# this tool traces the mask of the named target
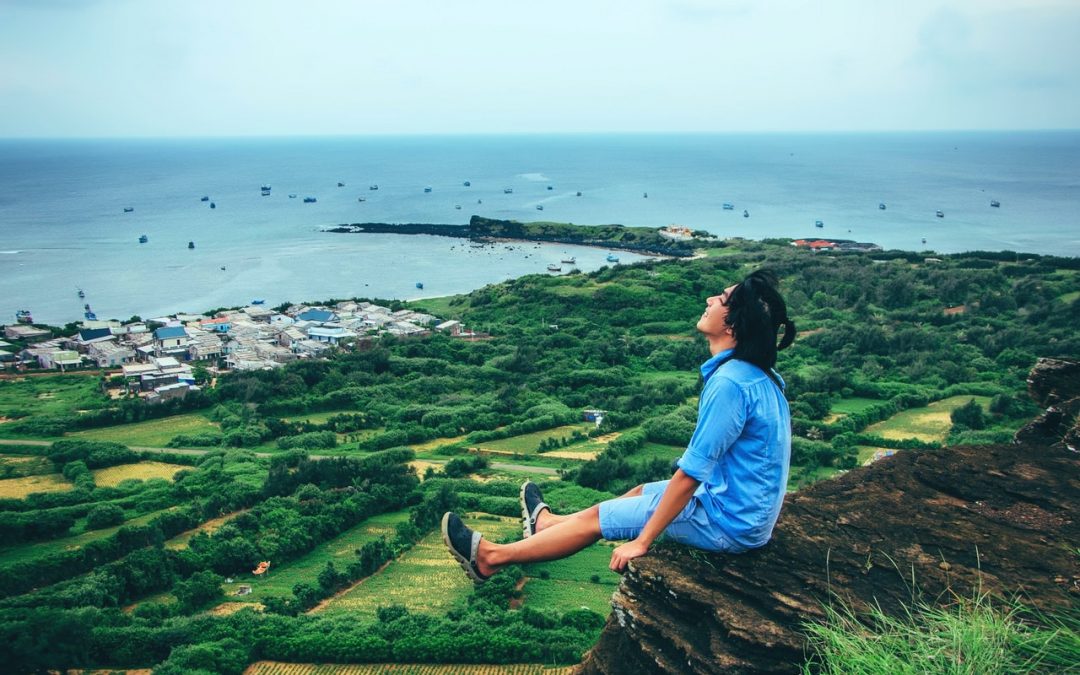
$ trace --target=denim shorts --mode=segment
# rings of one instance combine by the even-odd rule
[[[609,540],[627,540],[636,538],[655,511],[669,482],[666,480],[645,484],[641,495],[604,501],[599,506],[599,521],[603,538]],[[710,521],[696,494],[665,529],[660,538],[670,540],[704,550],[738,553],[747,550],[729,539],[717,525]]]

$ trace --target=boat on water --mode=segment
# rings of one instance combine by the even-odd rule
[[[472,186],[471,185],[471,183],[469,180],[465,180],[467,181],[464,181],[463,186],[468,187]]]
[[[990,203],[990,206],[995,208],[999,208],[1000,206],[1000,202],[996,200],[992,200]]]
[[[33,319],[30,310],[23,309],[21,310],[17,310],[15,314],[16,320],[18,323],[29,324],[33,324]]]
[[[560,263],[571,264],[575,264],[576,262],[576,257],[572,256],[561,259]]]
[[[880,202],[878,206],[879,210],[886,210],[886,205],[884,202]]]
[[[265,300],[263,299],[254,299],[251,301],[251,305],[261,305],[265,304]]]
[[[606,261],[609,262],[619,262],[619,258],[615,255],[613,253],[606,255]]]
[[[310,197],[305,197],[303,200],[304,203],[316,203],[317,201],[316,197],[312,197],[308,196]]]
[[[648,198],[648,194],[646,191],[643,195],[643,198]]]
[[[546,189],[549,191],[553,191],[553,186],[549,185],[548,185]]]
[[[360,197],[358,198],[358,202],[366,202],[366,198]]]
[[[287,198],[294,199],[298,196],[294,193],[290,193]]]
[[[513,192],[513,188],[504,188],[503,192],[505,193],[503,194],[512,194]]]
[[[734,210],[734,204],[729,202],[725,202],[722,206],[723,210]]]
[[[744,209],[743,214],[742,214],[744,218],[749,218],[750,216],[749,211]]]
[[[147,243],[148,241],[148,236],[145,234],[141,235],[140,234],[139,240],[138,238],[139,243]]]
[[[537,204],[536,206],[536,210],[542,211],[544,210],[544,206],[540,204]]]
[[[210,202],[210,205],[209,205],[211,209],[216,209],[216,203],[214,202]]]
[[[453,207],[457,210],[461,210],[462,208],[463,207],[459,204],[457,204]]]
[[[204,195],[200,199],[201,202],[207,202],[209,201],[209,197]]]
[[[421,282],[416,282],[415,285],[416,288],[421,290],[424,288],[424,284]]]
[[[926,238],[922,238],[921,240],[922,244],[926,244],[927,241]]]
[[[77,289],[77,295],[80,299],[85,298],[85,292],[81,289]]]
[[[266,192],[270,192],[272,188],[270,187],[272,186],[268,185],[265,184],[260,187],[260,190]]]
[[[428,186],[427,185],[424,189],[424,192],[427,193],[431,193],[432,191],[432,187]]]
[[[553,263],[547,265],[547,271],[552,272],[561,272],[562,268],[558,265]]]
[[[944,212],[940,210],[937,210],[936,213],[936,217],[940,218],[944,218]]]
[[[129,213],[134,211],[134,208],[132,207],[124,207],[123,210],[124,213]]]
[[[369,190],[378,190],[379,188],[378,184],[373,184],[369,186]]]
[[[819,220],[815,220],[814,224],[816,228],[824,228],[823,221]]]
[[[582,196],[582,192],[581,191],[577,191],[576,194],[577,197],[581,197]]]
[[[338,183],[337,181],[337,187],[345,187],[346,184],[343,182],[339,181]]]
[[[89,312],[84,312],[84,319],[89,321],[93,321],[97,320],[96,314],[91,311],[87,311]]]
[[[195,247],[195,245],[193,241],[189,241],[187,247],[189,249],[194,249]]]

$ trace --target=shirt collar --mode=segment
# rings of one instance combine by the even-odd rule
[[[727,349],[717,353],[705,362],[700,369],[704,380],[708,380],[721,365],[733,356],[734,349]]]

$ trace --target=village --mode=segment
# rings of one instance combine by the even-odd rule
[[[135,395],[152,404],[180,398],[197,389],[196,366],[204,367],[210,376],[226,372],[273,369],[299,359],[322,357],[335,348],[365,349],[385,335],[409,338],[429,335],[434,331],[461,338],[477,337],[456,320],[440,321],[434,316],[406,309],[396,310],[368,302],[343,301],[330,306],[293,305],[281,312],[254,304],[238,309],[218,312],[215,316],[179,314],[126,324],[118,321],[82,321],[78,332],[70,336],[54,336],[52,330],[34,325],[14,324],[3,327],[5,340],[0,340],[0,360],[6,369],[24,372],[38,369],[65,372],[82,369],[111,369],[110,375],[123,377],[123,385],[114,395]]]

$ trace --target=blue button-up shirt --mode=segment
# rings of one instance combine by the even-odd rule
[[[791,430],[789,407],[782,390],[783,380],[773,371],[776,380],[755,365],[731,358],[733,350],[724,350],[702,364],[701,371],[705,382],[700,398],[697,425],[689,445],[677,464],[685,473],[701,482],[695,496],[713,524],[738,545],[748,548],[764,545],[769,539],[780,512],[786,489],[790,462]]]

